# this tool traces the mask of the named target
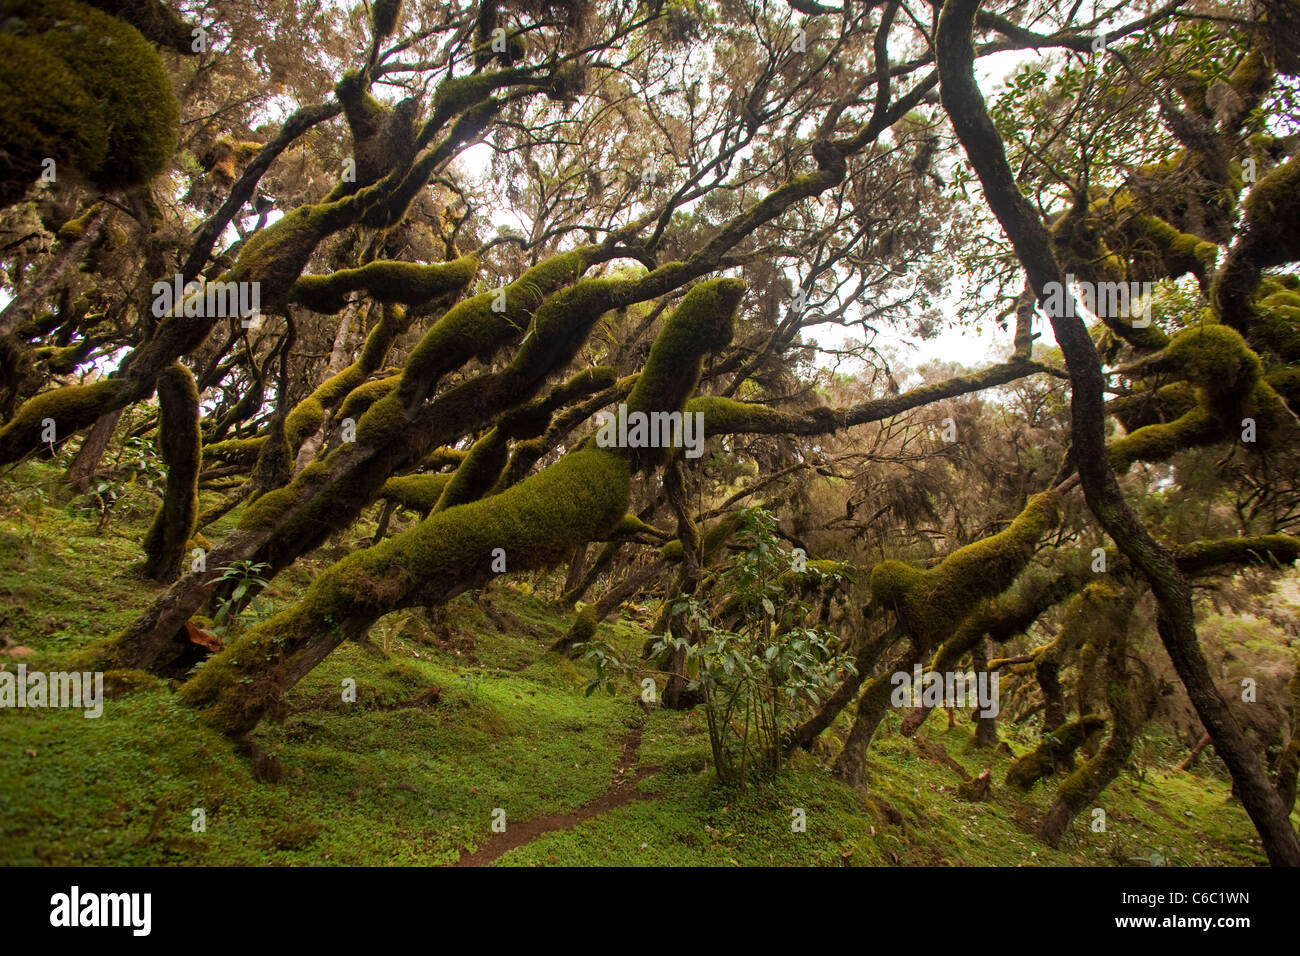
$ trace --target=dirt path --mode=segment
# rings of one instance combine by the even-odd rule
[[[535,818],[522,823],[509,823],[504,833],[494,833],[487,842],[472,853],[463,853],[454,866],[482,866],[489,865],[511,850],[529,843],[546,833],[570,829],[586,820],[639,799],[647,799],[653,795],[636,790],[636,783],[658,769],[651,767],[634,770],[644,725],[639,722],[628,730],[622,741],[622,752],[609,788],[597,799],[573,811]]]

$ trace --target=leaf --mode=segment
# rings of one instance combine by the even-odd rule
[[[771,600],[764,596],[761,603],[766,613],[770,616],[775,616],[775,608]]]

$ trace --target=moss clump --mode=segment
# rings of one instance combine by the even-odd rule
[[[70,385],[54,389],[35,396],[24,403],[7,425],[0,429],[0,462],[9,462],[42,445],[46,419],[53,419],[56,430],[56,441],[62,442],[81,428],[92,424],[102,413],[128,386],[123,379],[106,379],[86,385]]]
[[[402,8],[402,0],[375,0],[371,7],[372,22],[376,39],[383,39],[391,35],[395,27]]]
[[[1031,497],[1023,510],[1005,530],[954,551],[935,567],[923,570],[896,560],[882,561],[870,573],[872,599],[881,605],[895,609],[904,628],[923,650],[935,646],[970,614],[980,601],[1000,594],[1010,586],[1032,557],[1041,538],[1056,524],[1058,493],[1050,490]]]
[[[1072,766],[1074,753],[1089,737],[1105,725],[1105,717],[1090,713],[1077,720],[1064,724],[1052,733],[1045,736],[1039,746],[1032,752],[1020,758],[1008,769],[1005,784],[1027,792],[1039,780],[1053,773],[1068,769]]]
[[[742,512],[737,511],[725,516],[701,535],[701,558],[706,564],[743,526],[745,518]],[[673,539],[665,544],[660,550],[661,557],[672,562],[680,562],[683,557],[683,546],[680,539]]]
[[[526,271],[520,278],[500,291],[486,292],[458,303],[431,327],[409,355],[399,393],[403,402],[419,400],[433,388],[441,377],[473,357],[487,359],[499,348],[514,338],[522,335],[534,312],[551,292],[577,279],[585,269],[594,247],[583,247],[551,258]],[[492,306],[504,297],[504,309],[496,312]]]
[[[157,382],[160,410],[159,435],[163,458],[168,468],[164,499],[143,541],[146,556],[145,573],[154,580],[168,582],[176,578],[190,538],[195,529],[199,509],[198,480],[201,462],[201,436],[199,424],[199,397],[193,375],[177,361],[165,369]]]
[[[665,323],[652,346],[643,371],[627,399],[628,411],[676,411],[680,395],[690,395],[696,388],[701,373],[703,356],[729,343],[733,335],[735,317],[746,288],[744,281],[734,279],[715,279],[701,283],[688,292],[674,313]],[[634,455],[634,462],[641,467],[658,463],[668,453],[666,449],[647,449]]]
[[[1281,534],[1274,534],[1203,540],[1179,546],[1175,552],[1180,567],[1188,571],[1206,569],[1229,564],[1243,565],[1250,564],[1279,568],[1293,564],[1300,556],[1300,538]]]
[[[67,222],[59,229],[57,235],[60,240],[66,241],[74,241],[82,236],[90,221],[103,207],[103,203],[94,203],[82,215]]]
[[[478,256],[471,254],[449,262],[431,265],[399,261],[376,261],[356,268],[339,270],[327,275],[309,275],[300,277],[291,290],[290,299],[317,312],[332,314],[341,311],[346,305],[350,294],[361,291],[378,301],[400,303],[413,306],[423,304],[439,296],[459,291],[472,281],[478,270]]]
[[[1145,215],[1136,218],[1142,237],[1150,241],[1157,249],[1161,265],[1169,278],[1176,278],[1187,273],[1193,274],[1204,288],[1214,269],[1218,254],[1218,245],[1197,236],[1179,231],[1164,220],[1156,216]]]
[[[251,236],[241,249],[237,260],[229,273],[221,277],[223,281],[256,281],[262,283],[262,307],[264,311],[273,311],[287,301],[289,293],[318,244],[338,226],[346,223],[345,211],[342,203],[323,203],[300,207]]]
[[[785,430],[799,417],[764,406],[717,396],[699,396],[688,402],[687,413],[703,412],[706,433],[711,435],[744,433],[749,432],[773,433]]]
[[[627,514],[613,533],[619,536],[633,536],[639,534],[644,534],[656,538],[663,538],[663,532],[643,520],[634,514]]]
[[[407,311],[396,304],[384,306],[382,318],[369,335],[357,360],[319,386],[286,416],[284,431],[289,448],[295,453],[303,442],[325,424],[328,409],[333,409],[360,387],[367,377],[379,367],[397,337],[406,330],[409,320]],[[343,414],[339,418],[359,417],[359,413],[353,416]],[[372,401],[364,407],[370,408]]]
[[[1140,393],[1119,398],[1110,403],[1109,410],[1123,425],[1126,431],[1131,432],[1148,425],[1166,423],[1184,415],[1198,406],[1199,398],[1195,388],[1189,382],[1176,382],[1161,387],[1153,393]]]
[[[468,454],[448,481],[435,510],[440,511],[456,505],[479,499],[496,484],[508,460],[509,449],[506,432],[500,426],[491,429],[473,445]]]
[[[356,386],[347,396],[340,407],[338,414],[340,419],[350,418],[356,421],[377,401],[392,392],[400,381],[401,375],[397,374]]]
[[[217,139],[203,159],[202,163],[218,186],[228,189],[234,185],[238,169],[245,165],[261,151],[263,144],[255,141],[237,141],[227,135]]]
[[[423,458],[420,464],[423,469],[436,469],[459,466],[464,460],[468,453],[466,450],[450,448],[443,446],[432,450]]]
[[[204,446],[203,451],[203,456],[208,459],[237,464],[251,464],[255,463],[266,440],[266,435],[251,438],[239,439],[229,439]]]
[[[579,608],[572,624],[560,643],[565,648],[571,648],[578,644],[591,641],[596,635],[599,625],[599,620],[595,605],[585,604]]]
[[[1225,325],[1213,324],[1185,329],[1173,338],[1153,367],[1178,371],[1195,390],[1199,404],[1171,423],[1144,426],[1110,444],[1111,462],[1116,471],[1123,474],[1134,461],[1164,461],[1180,450],[1238,438],[1245,416],[1257,419],[1257,447],[1266,447],[1289,416],[1276,392],[1264,380],[1260,360],[1237,331]]]
[[[441,474],[415,474],[387,479],[378,494],[381,499],[392,501],[401,506],[426,515],[434,509],[451,479],[451,475]]]
[[[131,25],[74,0],[2,0],[0,14],[7,26],[0,38],[0,112],[6,117],[0,140],[8,164],[0,185],[0,203],[7,205],[18,199],[41,171],[46,157],[71,165],[103,189],[120,189],[143,184],[164,168],[175,148],[180,110],[162,63],[153,47]]]

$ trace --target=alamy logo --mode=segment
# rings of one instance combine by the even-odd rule
[[[39,708],[52,707],[85,709],[85,718],[99,718],[102,714],[103,690],[103,674],[99,672],[28,672],[25,665],[20,664],[16,672],[0,671],[0,708]]]
[[[596,444],[602,448],[650,448],[683,447],[687,458],[699,458],[702,454],[705,435],[704,430],[703,412],[688,413],[674,412],[628,412],[626,404],[619,404],[616,416],[603,412],[597,414],[599,429],[596,435]]]
[[[151,893],[81,893],[78,886],[73,885],[69,893],[56,893],[51,898],[50,925],[56,927],[131,927],[135,936],[149,936],[151,929]]]
[[[250,318],[260,313],[260,282],[229,282],[213,281],[202,284],[195,282],[184,284],[182,275],[176,273],[170,281],[157,281],[152,287],[153,300],[152,313],[157,319],[169,315],[216,318],[223,317]]]
[[[1153,286],[1152,282],[1100,282],[1076,281],[1072,274],[1067,274],[1065,284],[1050,281],[1044,285],[1042,307],[1049,315],[1074,317],[1075,313],[1075,300],[1070,291],[1071,286],[1077,288],[1081,302],[1088,311],[1099,317],[1122,317],[1130,319],[1134,328],[1147,328],[1151,322],[1151,297]]]
[[[894,689],[891,694],[891,705],[897,707],[979,707],[979,717],[988,718],[996,717],[999,712],[999,675],[995,672],[982,671],[977,675],[973,672],[923,672],[918,664],[910,675],[907,671],[894,672],[890,679]]]

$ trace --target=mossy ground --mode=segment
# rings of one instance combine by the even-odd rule
[[[568,629],[573,615],[544,601],[559,583],[540,577],[493,584],[479,603],[466,594],[449,605],[442,624],[415,610],[387,616],[372,631],[370,645],[344,644],[292,692],[287,720],[258,730],[257,746],[280,763],[278,783],[255,778],[252,761],[199,721],[160,679],[145,678],[105,704],[103,717],[87,720],[79,710],[0,710],[0,864],[446,864],[490,839],[493,808],[505,809],[507,823],[576,810],[607,792],[630,727],[641,726],[639,799],[505,852],[499,864],[770,865],[1144,865],[1154,852],[1173,865],[1262,865],[1253,829],[1212,757],[1194,774],[1172,771],[1183,750],[1159,737],[1142,743],[1130,768],[1102,796],[1108,831],[1093,834],[1084,813],[1058,851],[1035,841],[1031,831],[1050,806],[1059,776],[1020,794],[1001,786],[1012,755],[975,749],[968,719],[947,730],[943,713],[935,713],[918,734],[975,775],[989,767],[994,783],[991,802],[969,803],[956,796],[961,777],[897,730],[901,714],[888,714],[867,757],[867,789],[849,789],[826,771],[838,742],[826,739],[813,754],[798,753],[778,783],[735,791],[715,785],[702,715],[638,708],[631,679],[613,696],[582,694],[587,667],[544,650]],[[28,463],[0,481],[0,636],[32,650],[27,667],[60,670],[89,642],[119,632],[157,590],[139,574],[141,534],[151,515],[150,501],[128,502],[101,535],[95,514],[71,507],[49,464]],[[331,560],[370,530],[361,526],[277,578],[262,614],[285,605]],[[637,658],[652,610],[602,623],[599,634],[627,661]],[[1000,727],[1017,755],[1037,744],[1036,728]],[[207,811],[206,833],[190,829],[195,808]],[[791,831],[793,809],[805,811],[807,831]],[[236,511],[205,532],[212,536],[239,520]],[[356,680],[356,703],[344,703],[341,687]],[[847,733],[846,715],[833,732]]]

